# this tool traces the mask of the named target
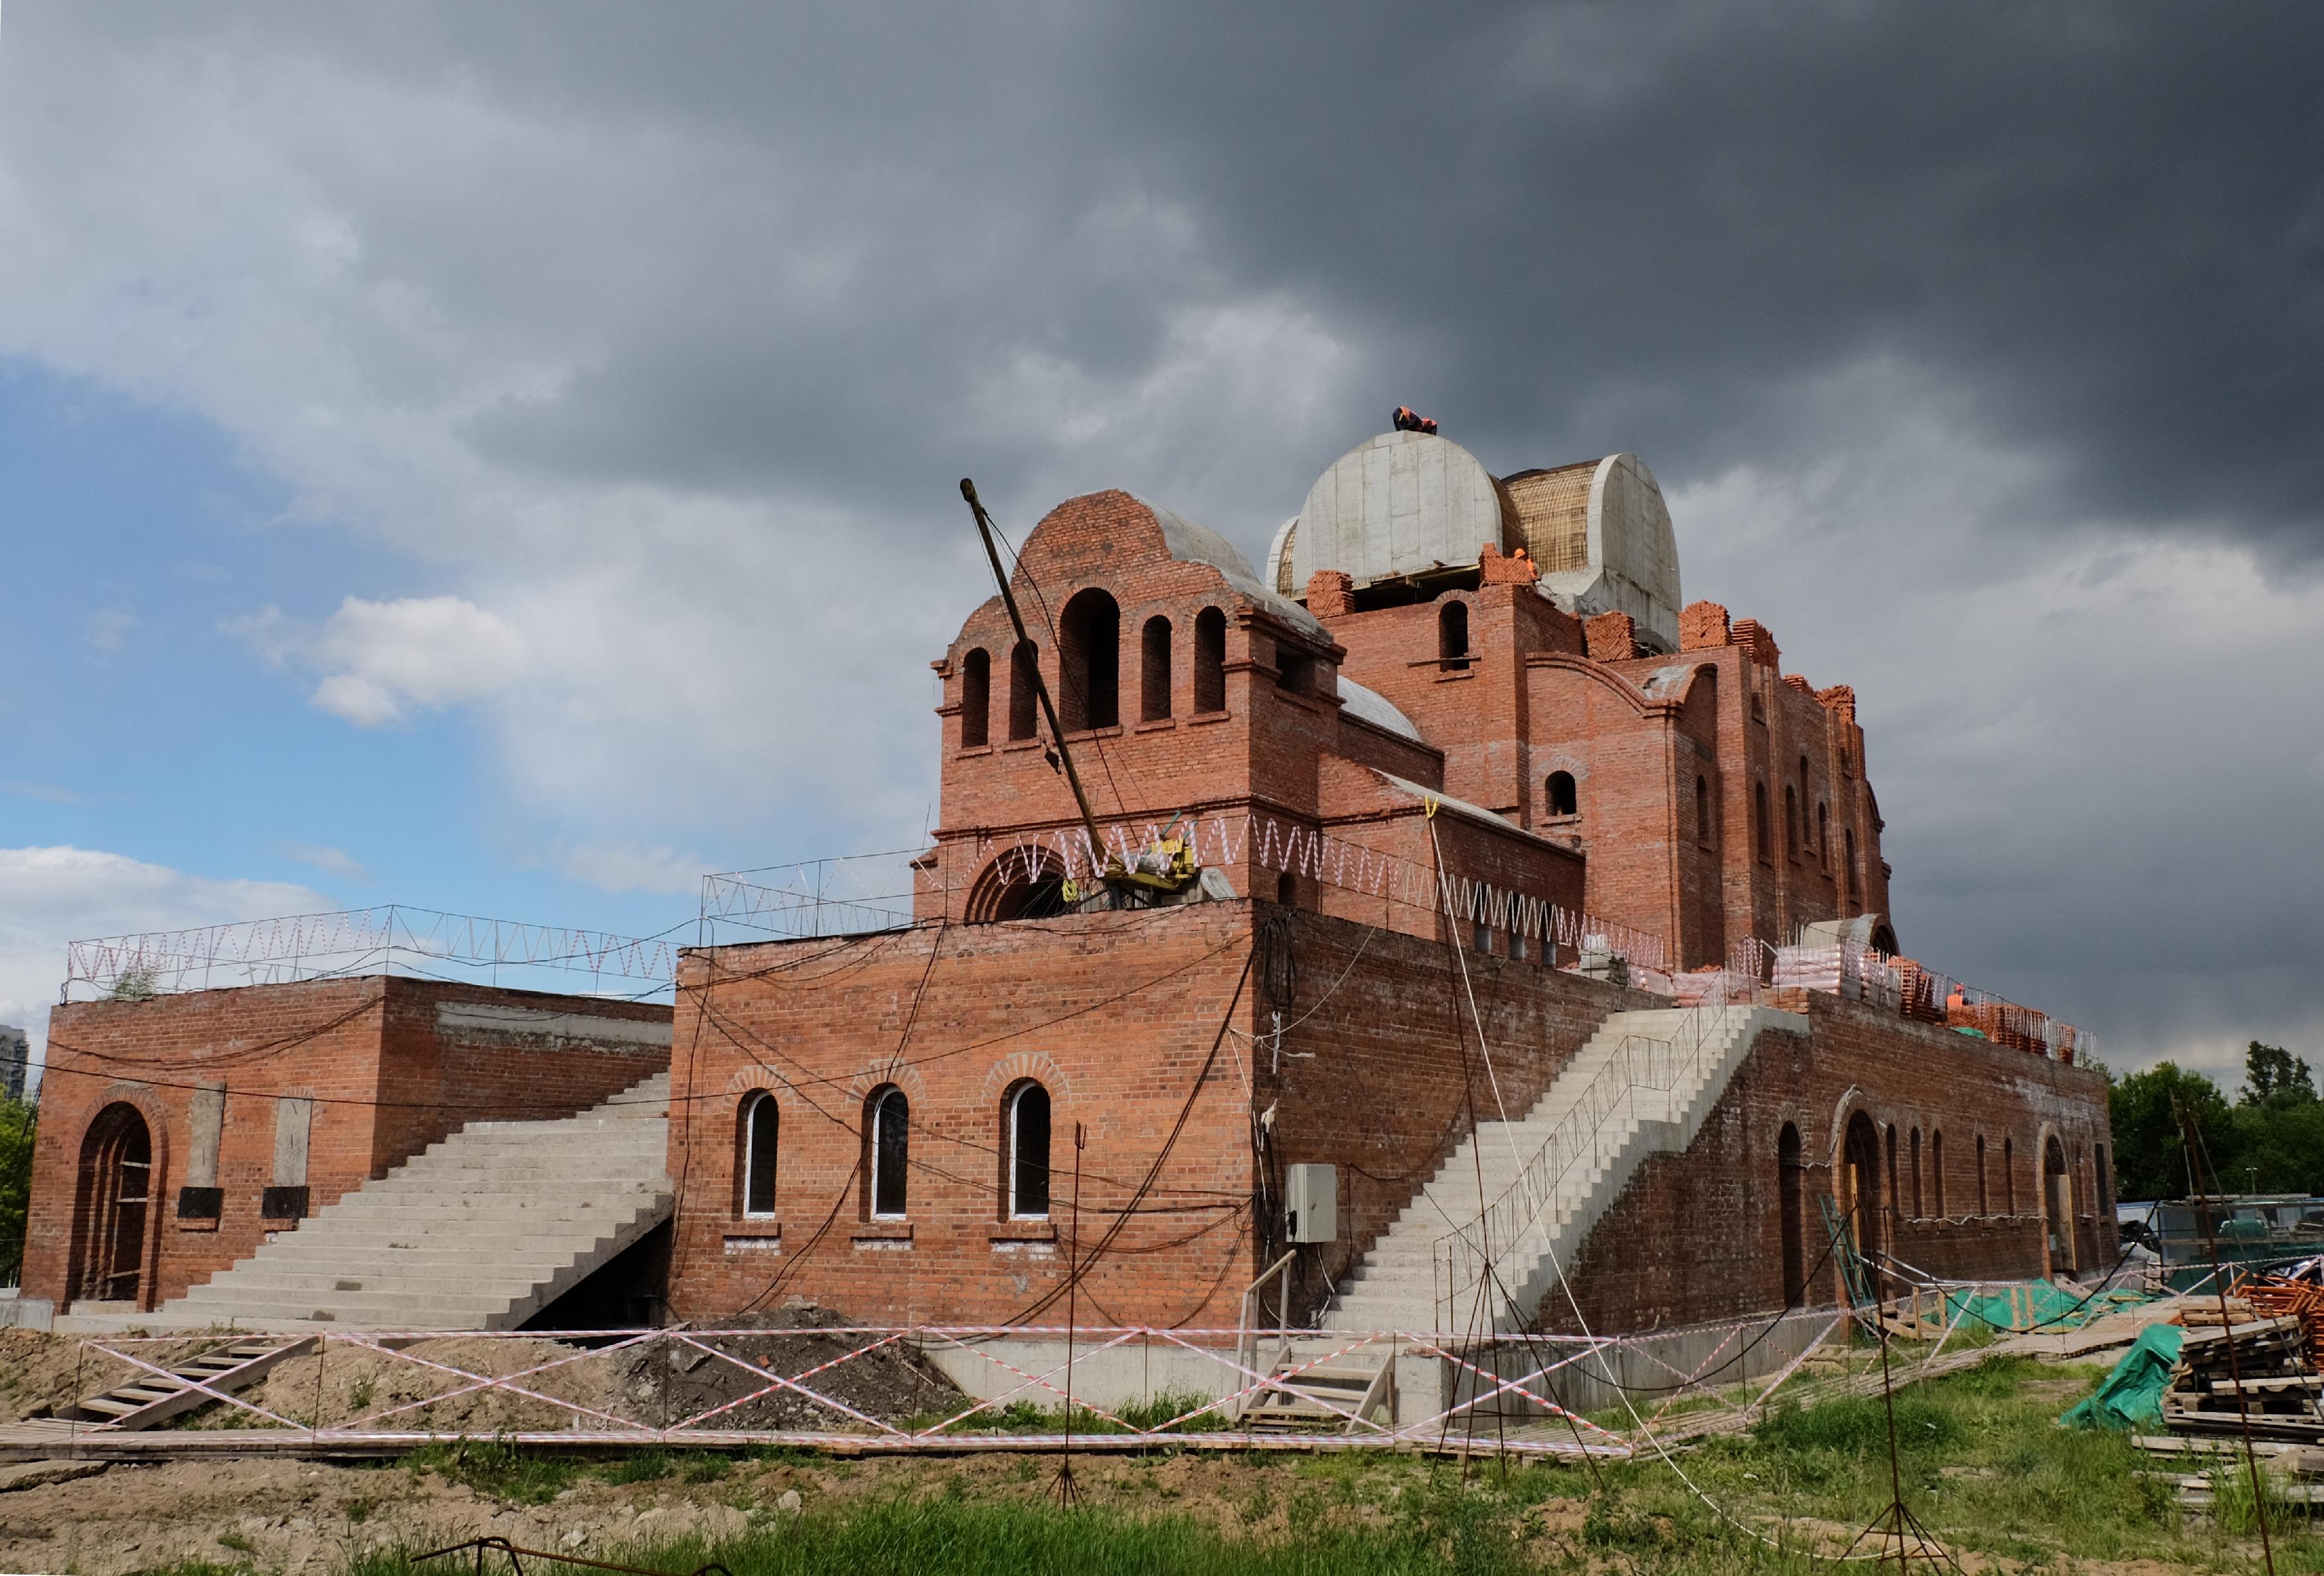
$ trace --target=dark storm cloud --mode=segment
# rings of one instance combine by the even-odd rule
[[[369,26],[361,46],[414,72],[482,69],[535,109],[717,127],[758,154],[689,194],[690,283],[653,312],[608,323],[604,358],[557,401],[478,417],[484,444],[538,464],[698,485],[808,484],[860,501],[908,440],[931,470],[1031,463],[1051,439],[971,410],[999,360],[1031,348],[1105,383],[1149,366],[1175,308],[1259,292],[1286,291],[1360,346],[1379,377],[1333,426],[1361,432],[1395,400],[1424,402],[1494,462],[1510,467],[1634,447],[1681,475],[1788,457],[1820,440],[1795,406],[1798,385],[1838,365],[1893,356],[1952,389],[1987,432],[2057,461],[2056,517],[2198,521],[2297,557],[2324,546],[2324,14],[2309,7],[1794,6],[1149,9],[1134,13],[873,7],[777,20],[754,8],[681,12],[459,10],[429,26]],[[807,292],[761,272],[768,250],[809,242],[830,251],[834,277]],[[1155,250],[1107,218],[1135,203],[1185,216],[1184,246]]]

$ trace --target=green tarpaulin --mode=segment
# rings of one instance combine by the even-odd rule
[[[2126,1353],[2092,1395],[2062,1415],[2060,1423],[2076,1428],[2125,1430],[2162,1424],[2161,1401],[2183,1344],[2184,1329],[2172,1324],[2153,1324],[2143,1331]]]
[[[1948,1323],[1959,1318],[1965,1308],[1972,1325],[1980,1323],[1998,1332],[2054,1332],[2074,1328],[2103,1315],[2151,1300],[2147,1294],[2118,1288],[2094,1295],[2063,1288],[2048,1282],[2029,1282],[2006,1290],[1979,1292],[1959,1290],[1946,1295]]]

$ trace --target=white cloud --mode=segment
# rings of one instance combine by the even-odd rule
[[[373,727],[405,721],[412,709],[436,709],[495,694],[523,671],[527,652],[524,638],[497,616],[457,596],[443,595],[376,603],[349,596],[306,649],[306,659],[327,672],[312,695],[313,705],[361,726]]]
[[[272,916],[327,910],[334,906],[309,888],[288,883],[201,877],[111,853],[65,846],[0,848],[0,1019],[29,1029],[37,1056],[45,1042],[47,1018],[64,982],[68,943],[75,940],[196,926]]]
[[[97,611],[88,615],[84,622],[84,636],[90,647],[98,651],[110,654],[122,650],[130,632],[136,628],[139,622],[134,613],[125,608],[113,607]]]
[[[528,667],[528,642],[508,622],[459,596],[442,595],[374,603],[350,595],[319,629],[309,629],[274,607],[226,622],[226,631],[244,640],[272,666],[296,664],[321,673],[309,698],[314,705],[359,726],[372,728],[406,722],[415,710],[436,710],[503,692]]]
[[[661,894],[694,896],[700,890],[700,879],[709,866],[701,857],[663,846],[646,847],[594,844],[567,848],[558,861],[561,872],[569,879],[611,892],[644,891]]]
[[[292,843],[283,845],[282,852],[293,859],[324,873],[351,883],[368,884],[373,879],[370,870],[345,851],[336,847]]]

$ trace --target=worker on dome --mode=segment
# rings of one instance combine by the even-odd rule
[[[1393,415],[1394,430],[1409,431],[1434,435],[1438,432],[1438,425],[1435,419],[1420,416],[1408,407],[1398,405]]]

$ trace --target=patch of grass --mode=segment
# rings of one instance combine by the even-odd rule
[[[1076,1404],[1073,1410],[1070,1433],[1100,1436],[1157,1429],[1175,1422],[1172,1433],[1191,1433],[1215,1431],[1233,1426],[1221,1410],[1200,1411],[1210,1399],[1190,1392],[1163,1391],[1147,1401],[1108,1409],[1111,1416],[1100,1415]],[[996,1408],[988,1408],[951,1425],[947,1432],[1041,1434],[1067,1433],[1065,1413],[1021,1397]],[[899,1425],[915,1432],[935,1426],[946,1414],[921,1414]]]
[[[366,1411],[370,1407],[375,1393],[375,1380],[374,1376],[366,1374],[358,1376],[350,1386],[349,1403],[351,1409],[359,1412]]]
[[[1421,1505],[1389,1526],[1348,1527],[1303,1516],[1296,1532],[1276,1538],[1240,1537],[1184,1516],[1133,1517],[1095,1507],[1065,1514],[1049,1506],[964,1502],[942,1497],[879,1499],[835,1513],[809,1512],[801,1523],[715,1544],[686,1541],[622,1550],[612,1558],[660,1571],[687,1571],[715,1560],[738,1576],[859,1576],[871,1571],[908,1571],[913,1576],[1019,1576],[1024,1572],[1201,1572],[1203,1576],[1519,1576],[1540,1567],[1491,1516],[1488,1504],[1455,1491]],[[383,1560],[353,1576],[406,1576]],[[432,1576],[426,1567],[413,1567],[410,1576]]]
[[[605,1467],[603,1471],[607,1481],[616,1484],[632,1484],[659,1480],[669,1477],[672,1468],[671,1455],[668,1451],[655,1446],[633,1452]]]
[[[2212,1492],[2212,1519],[2222,1528],[2239,1536],[2256,1537],[2259,1530],[2258,1500],[2247,1465],[2239,1461],[2215,1469],[2209,1475]],[[2308,1504],[2290,1498],[2282,1479],[2264,1467],[2259,1475],[2270,1532],[2277,1541],[2294,1535],[2305,1536],[2314,1530]]]
[[[688,1456],[683,1464],[682,1473],[683,1480],[693,1485],[716,1481],[727,1476],[733,1465],[733,1460],[724,1455],[710,1452],[696,1452]]]
[[[506,1504],[545,1504],[571,1483],[578,1470],[575,1462],[521,1449],[500,1440],[462,1440],[447,1444],[432,1444],[414,1452],[405,1461],[414,1474],[431,1471]]]
[[[1776,1450],[1795,1452],[1830,1452],[1854,1456],[1875,1451],[1886,1457],[1891,1416],[1881,1397],[1840,1397],[1811,1407],[1780,1406],[1754,1432],[1762,1442]],[[1909,1390],[1894,1397],[1894,1424],[1896,1442],[1901,1452],[1954,1449],[1961,1442],[1960,1418],[1921,1390]]]

